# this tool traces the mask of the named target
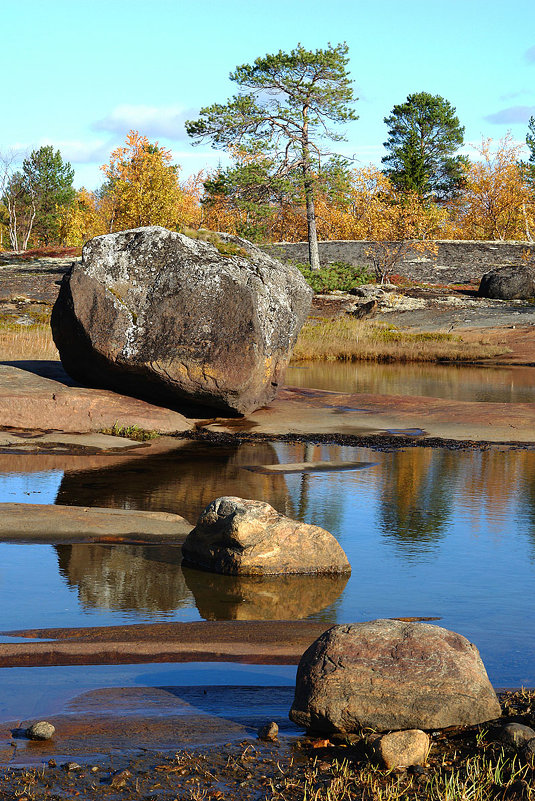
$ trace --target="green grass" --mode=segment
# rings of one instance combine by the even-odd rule
[[[141,442],[154,439],[160,436],[158,432],[153,430],[147,430],[140,427],[138,425],[122,426],[116,421],[113,426],[109,428],[102,429],[100,433],[118,437],[121,437]]]
[[[356,267],[348,263],[339,261],[331,263],[322,267],[317,271],[311,270],[308,263],[298,263],[294,264],[300,271],[316,294],[322,294],[334,291],[350,292],[354,288],[363,284],[376,282],[374,274],[365,267]]]

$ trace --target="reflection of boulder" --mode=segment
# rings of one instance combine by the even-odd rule
[[[293,510],[283,475],[266,475],[242,469],[242,465],[261,465],[279,462],[275,450],[269,443],[247,443],[224,446],[192,441],[176,451],[133,461],[108,469],[72,472],[64,474],[56,501],[58,504],[124,508],[177,513],[194,522],[202,510],[215,498],[224,495],[238,495],[266,500],[280,512],[292,516]]]
[[[76,380],[168,405],[185,400],[246,414],[270,402],[275,395],[300,328],[308,312],[313,293],[297,268],[282,264],[244,240],[222,235],[221,251],[210,242],[193,239],[156,225],[96,237],[85,244],[81,264],[75,264],[64,278],[52,315],[52,330],[65,370]]]
[[[191,595],[185,583],[180,566],[181,559],[180,546],[149,546],[74,544],[56,546],[60,572],[71,587],[77,587],[81,605],[87,608],[99,608],[141,612],[164,612],[190,605]]]
[[[272,620],[301,619],[317,613],[335,603],[343,591],[348,581],[349,575],[327,576],[323,575],[249,576],[241,576],[237,577],[212,574],[184,567],[183,572],[187,587],[193,593],[199,614],[206,620]],[[327,623],[336,621],[336,610],[334,609],[321,618]]]

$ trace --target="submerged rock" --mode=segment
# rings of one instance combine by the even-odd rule
[[[476,647],[459,634],[434,625],[386,620],[377,620],[360,624],[334,626],[317,639],[302,656],[297,673],[295,697],[289,717],[296,723],[314,730],[329,732],[351,732],[368,726],[379,731],[410,729],[425,729],[477,724],[500,717],[501,709]]]
[[[82,262],[65,275],[52,315],[52,332],[65,370],[77,381],[169,405],[185,400],[245,414],[268,403],[275,396],[300,328],[308,312],[313,292],[297,269],[278,262],[244,240],[221,234],[222,253],[215,245],[155,226],[96,237],[84,245]]]
[[[187,564],[213,572],[234,575],[317,573],[349,573],[351,569],[344,551],[332,535],[320,527],[299,522],[280,514],[271,506],[264,502],[227,496],[216,499],[201,513],[196,526],[189,534],[182,548],[183,557]]]

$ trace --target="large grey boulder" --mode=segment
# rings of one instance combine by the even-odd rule
[[[247,413],[269,402],[275,396],[300,328],[308,312],[313,293],[297,269],[278,262],[244,240],[222,234],[219,238],[226,246],[219,249],[214,244],[154,226],[96,237],[84,245],[82,261],[65,276],[52,315],[52,332],[65,370],[77,381],[169,405],[187,401],[216,407],[232,412]]]
[[[268,503],[229,496],[216,499],[201,513],[196,526],[187,537],[182,547],[182,552],[186,564],[213,572],[232,575],[245,575],[313,573],[338,574],[351,572],[350,565],[342,548],[331,534],[318,526],[305,524],[280,514]]]
[[[524,265],[506,266],[492,270],[484,274],[481,280],[478,295],[482,297],[507,300],[520,299],[533,299],[535,295],[535,268]]]
[[[367,726],[380,731],[410,729],[427,729],[476,724],[500,717],[501,709],[476,647],[459,634],[433,625],[386,620],[377,620],[360,624],[334,626],[318,638],[304,653],[298,668],[295,697],[289,717],[296,723],[312,730],[331,732],[353,732]]]

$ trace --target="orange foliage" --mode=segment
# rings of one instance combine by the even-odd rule
[[[524,146],[514,142],[510,132],[493,148],[493,140],[484,138],[477,149],[481,156],[481,160],[470,163],[466,174],[467,184],[464,190],[450,206],[450,221],[446,233],[446,238],[463,239],[504,240],[509,239],[528,240],[535,229],[535,204],[533,196],[525,179],[524,171],[520,162]]]
[[[106,193],[111,201],[109,210],[110,220],[109,230],[117,231],[141,226],[156,225],[172,228],[194,224],[191,218],[194,208],[195,188],[191,193],[181,188],[178,177],[179,168],[171,164],[172,156],[170,151],[157,143],[151,144],[147,138],[131,130],[126,139],[126,145],[113,151],[108,165],[103,165],[102,169],[108,180]]]

